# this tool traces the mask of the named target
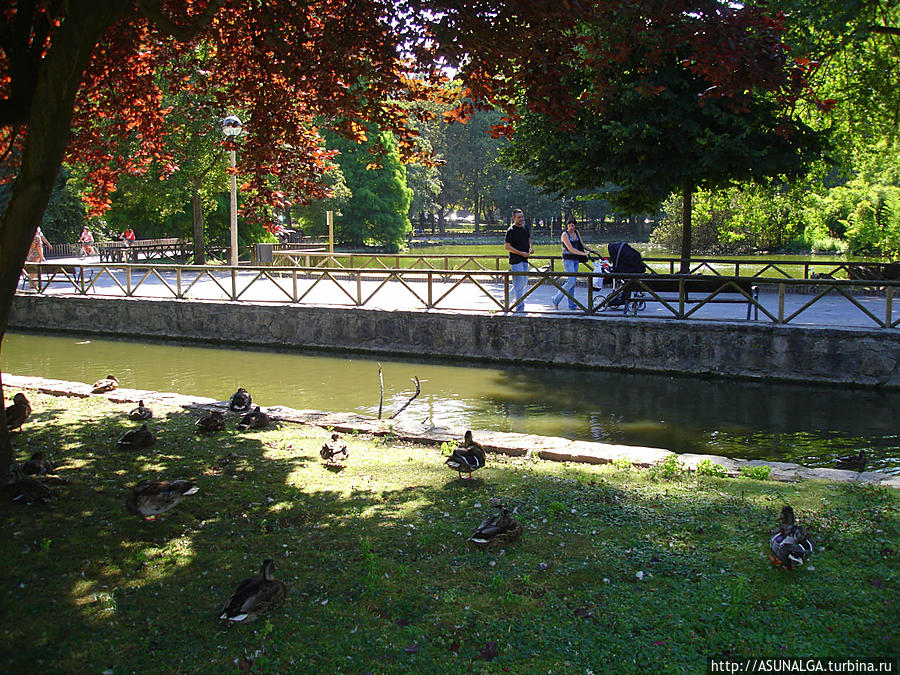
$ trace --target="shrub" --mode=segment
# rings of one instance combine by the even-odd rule
[[[764,465],[752,466],[746,465],[741,467],[740,472],[741,476],[757,480],[767,480],[768,477],[771,471],[771,467]]]
[[[706,459],[699,462],[696,468],[696,475],[704,475],[720,477],[727,477],[727,472],[724,466],[718,463],[714,464],[710,460]]]

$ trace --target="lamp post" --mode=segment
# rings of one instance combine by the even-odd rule
[[[231,169],[230,182],[230,266],[238,266],[237,235],[237,193],[236,174],[235,170],[236,164],[236,153],[234,149],[230,149],[230,163]],[[229,116],[222,120],[222,131],[226,137],[234,137],[238,135],[242,132],[242,124],[239,118],[235,116]]]

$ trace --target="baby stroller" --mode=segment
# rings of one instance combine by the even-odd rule
[[[617,242],[608,244],[609,258],[606,274],[638,274],[647,271],[647,267],[638,251],[625,242]],[[630,308],[635,312],[645,309],[646,305],[643,292],[635,291],[632,299],[632,290],[627,290],[615,295],[616,290],[627,282],[627,280],[611,278],[612,290],[611,294],[616,296],[602,305],[601,310],[623,308],[626,314]],[[602,265],[605,260],[601,259],[598,263]]]

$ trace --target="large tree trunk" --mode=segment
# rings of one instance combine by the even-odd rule
[[[30,107],[21,164],[11,190],[10,199],[0,221],[0,334],[5,334],[18,281],[29,247],[46,207],[69,140],[75,96],[95,45],[106,30],[130,4],[132,0],[92,0],[92,2],[69,2],[66,17],[39,67],[34,95]],[[14,459],[4,414],[0,418],[0,482],[5,482]],[[0,400],[2,400],[2,382],[0,382]]]
[[[691,213],[692,215],[692,201],[693,185],[687,183],[684,187],[683,197],[682,228],[682,240],[680,264],[680,274],[686,274],[690,273],[691,247],[692,232]]]
[[[191,199],[193,220],[193,236],[194,264],[199,265],[206,265],[205,250],[205,245],[204,222],[202,207],[202,202],[198,184],[195,183]]]

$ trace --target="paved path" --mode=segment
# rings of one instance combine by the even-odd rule
[[[428,286],[421,276],[407,275],[403,282],[378,278],[376,269],[360,282],[341,276],[319,279],[296,277],[296,292],[291,276],[269,278],[249,269],[241,269],[235,278],[235,292],[241,302],[290,302],[297,296],[301,304],[354,308],[361,297],[363,306],[374,309],[467,312],[502,312],[503,284],[480,274],[478,284],[468,280],[458,284],[458,277],[443,279],[435,273],[432,288],[433,310],[427,310]],[[849,299],[832,292],[801,312],[789,324],[806,327],[850,327],[879,328],[877,323]],[[202,275],[184,270],[182,274],[181,288],[187,298],[201,300],[228,300],[232,291],[232,282],[228,270]],[[156,271],[145,278],[148,268],[135,268],[130,275],[134,298],[171,298],[176,296],[178,283],[175,271],[165,265],[152,268]],[[526,308],[529,314],[553,315],[597,321],[623,316],[622,310],[611,310],[585,317],[580,310],[567,311],[565,298],[558,311],[550,302],[557,289],[545,283],[528,298]],[[107,268],[111,273],[100,273],[88,295],[121,297],[126,294],[119,285],[128,287],[124,268]],[[746,303],[721,303],[704,305],[691,318],[707,320],[746,320]],[[882,295],[854,295],[854,300],[882,321],[886,319],[886,298]],[[758,299],[762,305],[777,318],[779,299],[775,285],[762,285]],[[784,316],[790,316],[812,300],[814,295],[803,293],[786,293],[784,304]],[[671,318],[673,314],[659,302],[650,302],[638,316],[645,318]],[[72,284],[55,281],[45,292],[50,295],[71,294]],[[82,262],[74,258],[49,261],[54,264],[73,265],[98,262],[90,258]],[[576,289],[576,296],[584,305],[587,301],[587,289],[583,286]],[[894,302],[890,321],[900,320],[900,302]],[[761,311],[758,323],[772,323]],[[595,303],[602,297],[598,292]]]

